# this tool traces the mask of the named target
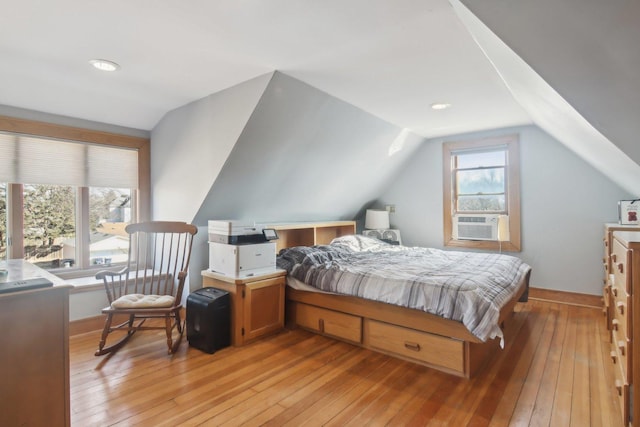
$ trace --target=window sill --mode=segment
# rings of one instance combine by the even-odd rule
[[[77,293],[94,291],[103,289],[104,286],[102,281],[95,278],[95,276],[89,276],[85,277],[81,277],[70,279],[63,279],[65,283],[73,286],[74,288],[69,292],[72,294]]]
[[[521,250],[519,243],[511,241],[500,242],[498,241],[487,241],[461,240],[451,239],[444,242],[446,247],[465,248],[471,249],[490,250],[497,251],[520,252]]]

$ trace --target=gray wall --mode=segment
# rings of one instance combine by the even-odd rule
[[[168,113],[152,132],[152,193],[153,219],[177,219],[191,222],[199,226],[190,266],[190,288],[195,289],[201,286],[200,272],[208,267],[207,223],[208,219],[242,219],[258,222],[279,222],[352,219],[370,203],[419,146],[423,139],[280,72],[275,72],[212,95]],[[402,148],[390,156],[390,148],[401,143]]]
[[[181,176],[179,181],[167,179],[159,169],[154,170],[153,195],[155,200],[168,190],[185,192],[180,197],[189,202],[170,205],[165,193],[163,203],[154,203],[154,218],[162,218],[166,212],[174,211],[200,227],[192,261],[191,290],[201,286],[200,271],[208,267],[207,219],[244,219],[256,221],[304,221],[360,218],[366,207],[395,204],[397,211],[391,218],[392,225],[401,229],[403,244],[442,247],[442,139],[425,141],[410,133],[404,149],[389,157],[389,148],[402,130],[346,103],[277,71],[267,82],[214,95],[172,113],[153,131],[152,150],[153,166],[173,160],[177,151],[189,159],[208,153],[228,154],[217,173],[192,168],[193,177]],[[617,201],[632,196],[535,125],[452,137],[446,139],[469,139],[518,132],[521,142],[522,252],[516,254],[533,266],[532,286],[598,295],[602,292],[602,245],[603,223],[617,220]],[[226,104],[233,91],[238,99],[255,99],[251,111],[216,119],[207,104]],[[235,117],[236,122],[223,150],[218,149],[220,142],[211,136],[227,123],[229,117]],[[193,132],[193,125],[202,127],[206,131]]]
[[[393,155],[389,155],[389,148],[403,132],[400,128],[282,73],[276,72],[258,103],[218,177],[213,183],[194,220],[197,225],[206,225],[207,220],[228,218],[267,222],[351,219],[365,206],[377,197],[380,191],[419,146],[424,138],[408,133],[403,149]]]
[[[151,171],[152,215],[153,219],[176,220],[192,222],[211,186],[215,182],[238,138],[272,77],[269,73],[191,103],[167,113],[151,132]]]
[[[243,129],[272,77],[272,72],[191,103],[167,113],[152,131],[151,146],[151,172],[152,218],[158,220],[179,220],[193,223],[195,215],[209,192],[211,186],[216,180]],[[200,272],[208,267],[207,228],[201,226],[194,240],[190,265],[189,288],[193,290],[201,287],[202,280]]]
[[[465,140],[489,136],[516,133],[520,135],[521,163],[522,252],[513,254],[520,257],[533,267],[532,286],[536,287],[591,294],[601,294],[603,273],[602,261],[603,253],[603,223],[617,221],[617,201],[631,196],[536,126],[529,126],[432,140],[425,143],[395,180],[382,193],[376,205],[395,204],[397,212],[391,216],[392,225],[400,228],[404,245],[443,247],[442,220],[442,141],[447,140]]]

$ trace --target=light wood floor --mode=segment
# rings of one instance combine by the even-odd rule
[[[163,335],[142,331],[115,355],[100,358],[93,356],[98,340],[98,332],[74,336],[70,338],[72,426],[140,425],[144,426],[205,425],[265,425],[276,426],[324,425],[507,426],[622,426],[621,417],[610,378],[606,329],[600,309],[531,300],[526,304],[519,304],[506,329],[506,345],[479,376],[471,380],[462,379],[301,330],[286,331],[242,348],[227,348],[210,355],[189,347],[185,340],[176,356],[167,356]]]

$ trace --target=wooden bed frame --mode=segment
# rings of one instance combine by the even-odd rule
[[[286,322],[288,327],[299,327],[437,369],[441,371],[468,378],[476,374],[499,346],[499,339],[482,342],[468,331],[461,322],[446,319],[421,311],[355,297],[299,290],[286,286]],[[329,244],[334,238],[357,233],[355,221],[329,221],[327,222],[270,224],[278,232],[277,251],[294,246],[310,246],[318,244]],[[503,325],[523,295],[528,296],[529,272],[519,285],[516,294],[501,310],[498,324]]]
[[[499,338],[483,342],[469,332],[461,322],[446,319],[421,311],[355,297],[299,290],[286,286],[286,320],[288,327],[300,327],[335,338],[343,340],[377,351],[434,368],[444,372],[468,378],[474,376],[499,346]],[[513,310],[515,305],[528,291],[529,272],[522,280],[515,295],[500,311],[499,325],[503,325]]]

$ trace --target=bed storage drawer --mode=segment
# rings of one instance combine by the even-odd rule
[[[361,317],[304,304],[295,304],[295,322],[300,326],[317,332],[357,343],[362,343],[362,319]]]
[[[366,319],[365,329],[366,343],[370,347],[393,353],[401,356],[446,368],[460,373],[464,373],[464,342],[457,340],[401,327],[378,321]]]

